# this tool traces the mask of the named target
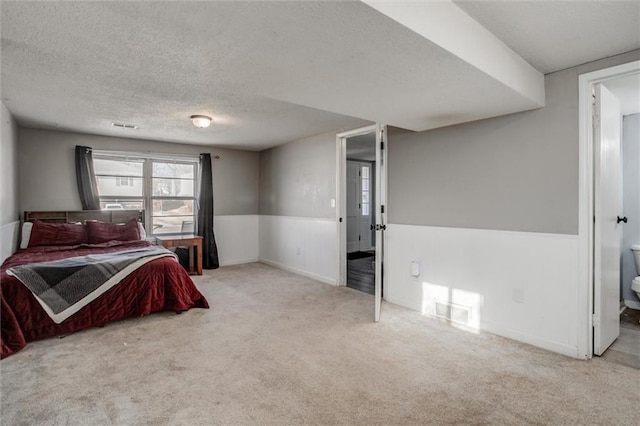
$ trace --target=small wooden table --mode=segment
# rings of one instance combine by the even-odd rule
[[[193,274],[202,275],[202,236],[192,235],[178,235],[176,236],[156,236],[156,238],[165,248],[178,247],[188,247],[189,251],[189,266],[188,273]]]

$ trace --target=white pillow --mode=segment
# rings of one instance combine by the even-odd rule
[[[21,240],[20,247],[22,249],[26,249],[28,246],[33,225],[33,223],[31,222],[24,222],[22,226]]]
[[[140,240],[145,240],[146,238],[146,232],[144,227],[141,222],[138,222],[138,227],[140,236]]]

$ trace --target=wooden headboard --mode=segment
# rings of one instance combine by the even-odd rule
[[[33,221],[37,219],[44,222],[55,223],[62,223],[83,222],[93,220],[116,223],[124,223],[134,218],[144,226],[145,222],[144,217],[145,217],[144,210],[85,210],[81,211],[52,211],[42,212],[24,211],[24,222]]]

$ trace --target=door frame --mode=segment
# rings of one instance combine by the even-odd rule
[[[337,281],[337,286],[346,286],[347,270],[347,265],[346,258],[347,254],[346,239],[346,210],[347,206],[346,193],[346,178],[347,148],[346,143],[347,139],[352,137],[376,132],[379,127],[376,124],[336,134],[336,199],[337,203],[336,208],[336,221],[338,229],[338,251],[339,258],[338,262]]]
[[[578,330],[578,356],[587,359],[591,359],[594,353],[593,324],[594,295],[594,228],[593,223],[594,211],[594,175],[595,171],[594,164],[595,158],[593,132],[592,95],[595,85],[614,79],[640,73],[640,60],[579,75],[579,124],[579,162],[578,166],[579,178],[579,203],[578,240],[579,248],[578,259],[579,263],[578,280]]]

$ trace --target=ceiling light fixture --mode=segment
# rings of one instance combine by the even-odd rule
[[[203,115],[193,115],[190,117],[194,125],[199,128],[206,128],[210,126],[212,119],[213,118]]]

